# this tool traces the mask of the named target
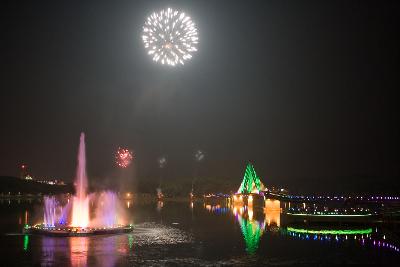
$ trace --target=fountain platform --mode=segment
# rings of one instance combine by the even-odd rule
[[[89,227],[85,228],[68,226],[58,227],[48,227],[42,224],[37,224],[32,226],[26,225],[23,230],[23,234],[30,234],[50,236],[57,237],[66,237],[87,236],[100,235],[115,234],[119,234],[132,232],[134,228],[133,225],[121,225],[113,227]]]

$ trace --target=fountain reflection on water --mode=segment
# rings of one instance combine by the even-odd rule
[[[133,240],[132,235],[124,236],[113,235],[94,239],[94,240],[89,237],[80,237],[58,238],[43,236],[41,241],[41,262],[43,266],[51,266],[60,264],[60,259],[65,259],[62,265],[75,267],[79,267],[91,265],[102,267],[115,266],[118,259],[127,255],[128,251],[133,245]],[[92,257],[94,253],[97,257]]]
[[[72,266],[78,266],[76,267],[83,266],[87,266],[87,262],[89,243],[89,239],[85,237],[81,238],[82,237],[70,237],[69,240],[70,255],[71,263]]]

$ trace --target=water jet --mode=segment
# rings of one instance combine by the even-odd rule
[[[125,225],[122,214],[122,207],[116,193],[111,191],[96,192],[88,194],[88,181],[86,169],[86,159],[85,134],[81,132],[78,154],[78,161],[75,182],[75,194],[72,198],[68,198],[68,202],[64,205],[58,200],[56,196],[44,196],[43,222],[31,226],[27,225],[24,228],[24,233],[28,233],[55,236],[83,236],[105,234],[113,234],[129,232],[133,230],[133,225]]]

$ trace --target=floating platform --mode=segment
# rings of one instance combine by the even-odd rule
[[[97,228],[93,227],[90,228],[70,227],[72,226],[64,227],[47,227],[41,224],[37,225],[27,226],[23,229],[23,233],[28,234],[41,235],[57,237],[66,237],[87,236],[100,235],[115,234],[119,234],[132,232],[134,228],[133,225],[129,225],[112,227],[101,227]]]

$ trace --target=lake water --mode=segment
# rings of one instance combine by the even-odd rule
[[[232,207],[224,203],[214,204],[166,201],[135,205],[126,201],[125,207],[130,221],[136,225],[137,231],[127,234],[84,237],[50,237],[20,234],[24,225],[37,222],[42,215],[41,203],[1,199],[0,204],[0,233],[1,259],[0,266],[135,266],[139,265],[154,266],[260,266],[264,265],[281,266],[321,266],[355,264],[397,265],[400,259],[398,239],[399,232],[394,225],[375,225],[366,223],[349,225],[337,224],[331,226],[326,224],[311,228],[306,224],[289,225],[284,220],[279,209],[271,208],[254,208],[243,206]]]

